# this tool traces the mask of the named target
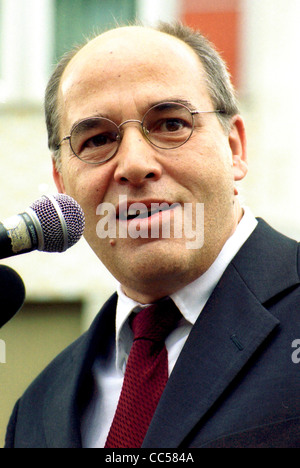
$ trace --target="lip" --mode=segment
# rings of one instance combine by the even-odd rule
[[[177,202],[171,202],[166,200],[158,199],[143,199],[141,200],[125,200],[117,205],[116,210],[116,219],[120,222],[124,222],[129,223],[136,222],[136,223],[149,221],[155,217],[162,217],[164,212],[170,211],[174,209],[181,204]]]
[[[119,236],[125,231],[130,238],[137,239],[139,238],[144,241],[155,240],[168,239],[173,237],[173,226],[175,214],[175,206],[170,205],[169,208],[162,211],[156,211],[148,217],[142,217],[138,216],[128,220],[119,222]]]

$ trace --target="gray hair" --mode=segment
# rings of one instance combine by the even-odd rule
[[[231,81],[231,77],[227,68],[226,64],[211,42],[199,32],[179,23],[169,23],[161,22],[156,29],[161,32],[171,35],[184,42],[193,49],[199,58],[206,72],[206,85],[211,98],[216,110],[222,111],[218,117],[225,131],[229,133],[231,129],[231,120],[233,116],[239,114],[239,110],[235,91]]]
[[[75,48],[63,55],[50,78],[50,79],[46,88],[44,105],[45,109],[45,117],[48,135],[48,146],[52,153],[57,169],[60,169],[60,148],[58,148],[60,141],[60,119],[58,101],[59,87],[62,76],[67,66],[72,59],[82,47],[76,46]]]
[[[222,111],[218,117],[225,132],[229,133],[231,126],[231,118],[239,112],[237,101],[234,88],[231,82],[231,78],[225,63],[213,45],[198,31],[196,31],[180,23],[168,23],[162,22],[154,29],[160,32],[165,33],[181,40],[191,47],[198,56],[206,72],[206,82],[209,93],[216,110]],[[77,53],[85,44],[74,48],[63,56],[57,65],[47,85],[45,96],[45,113],[48,136],[48,145],[53,154],[53,158],[58,170],[60,169],[60,150],[58,146],[60,142],[60,119],[58,101],[58,92],[61,78],[68,64]]]

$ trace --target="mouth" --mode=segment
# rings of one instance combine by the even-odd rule
[[[126,206],[119,205],[117,209],[116,216],[117,220],[129,222],[133,220],[137,220],[149,219],[156,215],[172,210],[181,204],[177,203],[173,203],[171,204],[165,201],[144,201],[140,202],[126,203]]]

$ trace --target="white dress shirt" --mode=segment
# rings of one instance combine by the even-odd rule
[[[83,448],[103,448],[114,416],[122,386],[127,361],[133,339],[133,335],[128,323],[128,318],[135,307],[141,305],[126,296],[119,284],[118,291],[118,299],[116,315],[116,348],[115,353],[103,362],[100,357],[93,365],[94,387],[94,394],[84,414],[81,427]],[[169,374],[170,374],[191,330],[191,329],[225,270],[233,258],[256,227],[257,221],[249,209],[245,207],[243,216],[234,233],[226,242],[214,263],[202,276],[175,293],[171,297],[183,316],[177,328],[169,335],[166,341],[166,347],[168,352]]]

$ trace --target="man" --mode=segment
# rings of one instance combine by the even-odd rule
[[[247,170],[245,129],[224,64],[212,47],[201,35],[181,26],[163,25],[156,29],[134,26],[115,29],[102,34],[63,59],[51,79],[47,91],[46,108],[50,147],[53,152],[53,171],[58,190],[74,197],[81,204],[86,216],[85,238],[96,254],[121,284],[117,293],[104,306],[88,332],[59,356],[36,380],[17,404],[9,424],[6,447],[136,447],[133,442],[106,443],[118,411],[128,379],[130,352],[139,340],[133,340],[132,312],[142,306],[162,302],[170,297],[180,312],[180,317],[165,339],[169,378],[156,403],[138,446],[155,448],[224,447],[300,447],[299,367],[292,360],[293,344],[300,335],[299,324],[300,291],[299,282],[299,244],[276,232],[240,205],[236,183],[245,177]],[[129,426],[144,419],[138,393],[147,392],[147,385],[133,392],[141,375],[136,375],[127,400],[127,412],[117,430],[126,436],[141,428]],[[160,311],[156,324],[163,320],[164,311]],[[191,231],[199,242],[192,245]],[[169,235],[162,235],[167,225]]]

